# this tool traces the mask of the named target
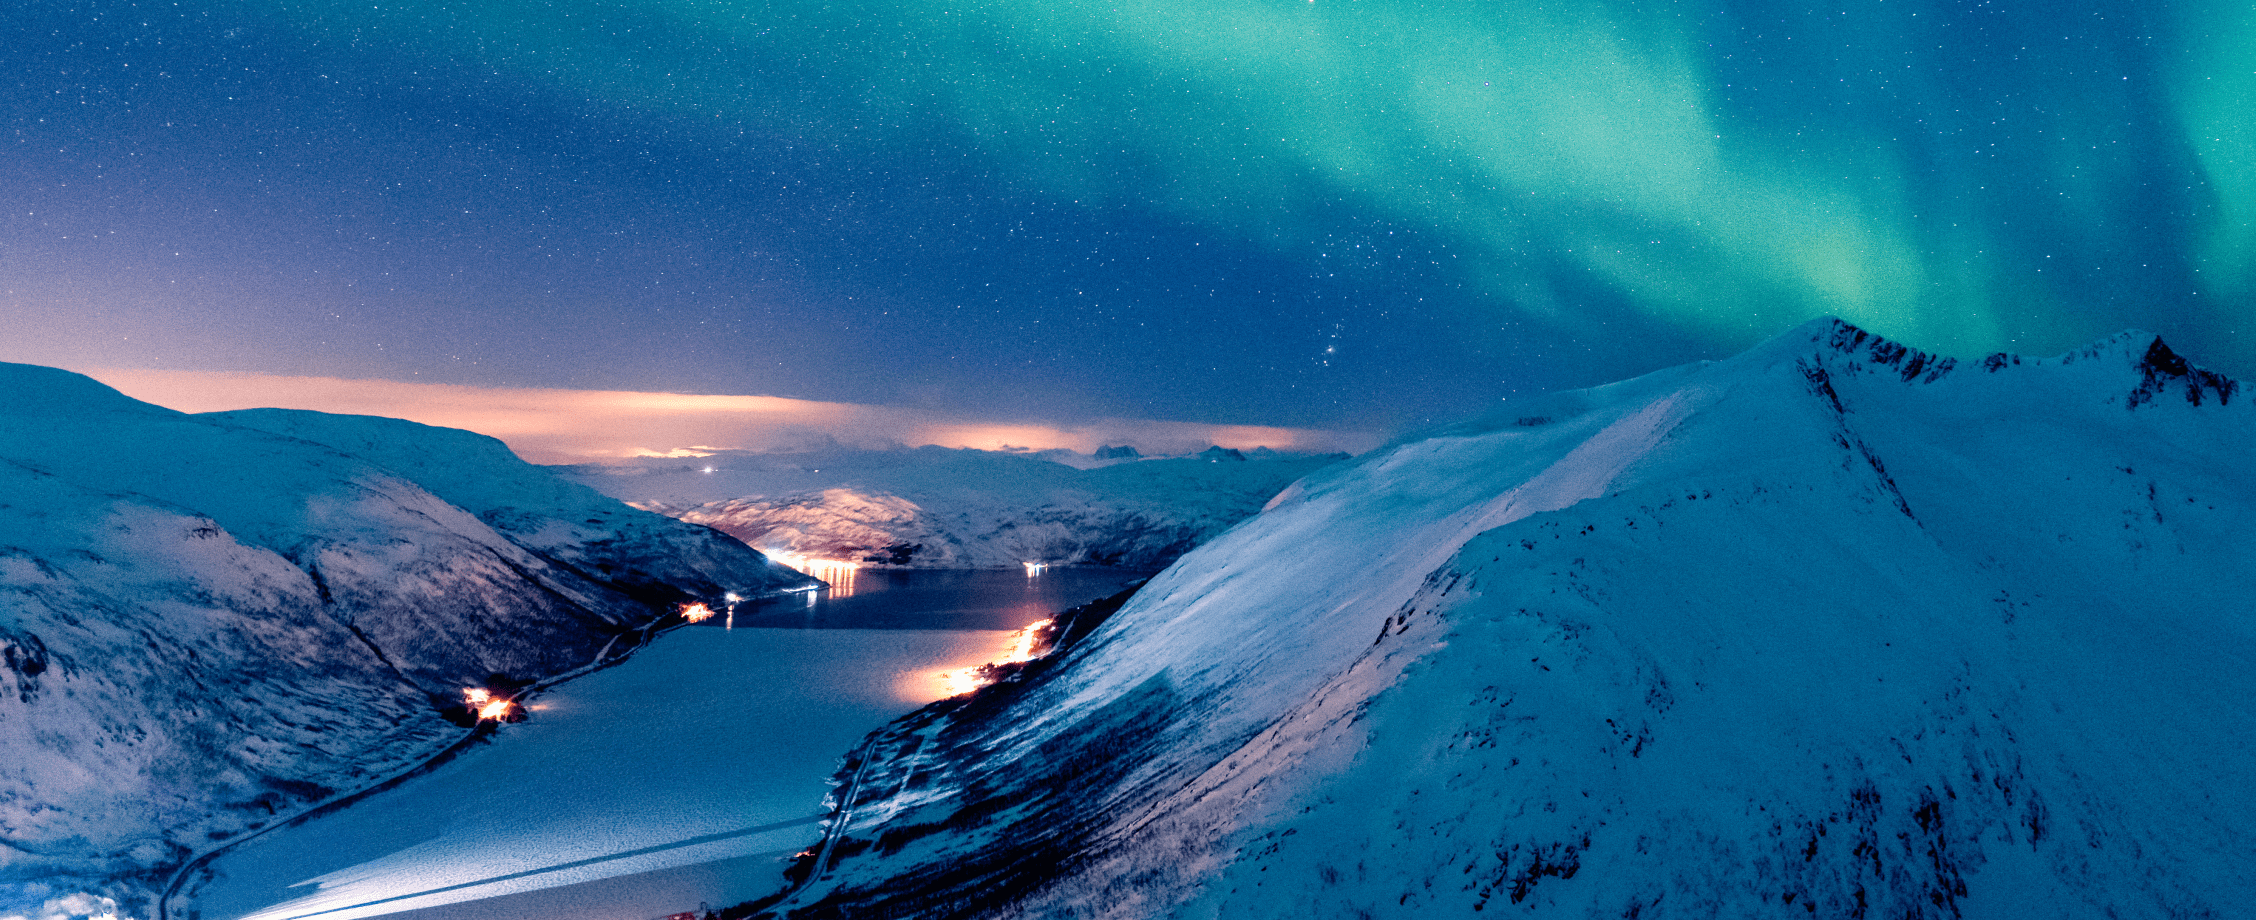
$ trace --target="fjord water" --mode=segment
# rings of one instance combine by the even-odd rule
[[[833,584],[833,590],[739,608],[733,624],[821,629],[870,629],[1015,630],[1058,611],[1118,592],[1128,582],[1152,574],[1107,567],[1050,567],[1032,575],[1018,569],[876,570],[840,573],[818,571],[814,574]]]
[[[856,573],[850,590],[752,604],[662,637],[627,662],[554,688],[535,699],[527,722],[502,726],[493,740],[428,773],[336,812],[249,841],[212,861],[213,877],[173,904],[174,915],[197,920],[345,920],[410,912],[418,918],[636,918],[757,898],[781,886],[781,861],[820,839],[827,776],[865,733],[943,694],[936,673],[999,658],[1014,630],[1066,608],[1114,593],[1141,574],[1110,569],[1058,568],[1032,575],[1017,571],[873,571]]]

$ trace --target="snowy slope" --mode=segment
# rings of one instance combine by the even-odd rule
[[[132,400],[77,374],[23,365],[0,365],[0,713],[0,916],[84,893],[118,897],[128,912],[144,916],[151,887],[193,851],[428,756],[461,734],[436,709],[494,671],[528,679],[586,664],[608,643],[688,597],[771,591],[805,582],[719,535],[625,508],[553,479],[476,436],[382,420],[283,412],[194,417]]]
[[[500,440],[468,431],[433,427],[396,419],[274,409],[210,414],[201,418],[315,442],[376,463],[399,474],[451,504],[474,514],[484,523],[546,561],[596,579],[635,597],[669,604],[683,593],[714,597],[733,587],[757,587],[775,579],[778,571],[745,554],[735,541],[705,527],[682,527],[662,515],[633,508],[543,468],[521,462]]]
[[[722,454],[688,463],[674,460],[567,468],[568,475],[614,496],[689,522],[708,525],[772,553],[873,564],[925,568],[1015,567],[1025,562],[1114,565],[1155,570],[1252,514],[1288,484],[1345,456],[1291,456],[1256,450],[1252,456],[1217,449],[1194,457],[1151,459],[1077,469],[1044,456],[928,447],[893,451],[840,450],[790,455]]]
[[[790,916],[1295,917],[1319,916],[1770,917],[2235,917],[2256,905],[2256,721],[2245,702],[2256,695],[2256,484],[2256,416],[2238,385],[2189,366],[2151,336],[2127,334],[2059,358],[1951,362],[1823,321],[1727,361],[1677,368],[1406,442],[1307,478],[1265,513],[1178,561],[1085,642],[1006,690],[922,712],[870,746],[829,864],[773,910]]]

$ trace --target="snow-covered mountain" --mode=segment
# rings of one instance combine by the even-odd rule
[[[722,535],[627,507],[522,463],[492,438],[391,420],[277,410],[191,416],[133,400],[87,378],[48,368],[0,363],[0,916],[108,896],[139,917],[166,873],[196,851],[429,756],[461,735],[438,711],[494,672],[525,680],[566,671],[633,644],[635,631],[687,599],[772,592],[809,583]]]
[[[1409,440],[1308,477],[1264,513],[1181,559],[1081,642],[991,691],[923,711],[873,737],[842,772],[840,830],[805,884],[766,909],[787,916],[1197,917],[2248,917],[2256,907],[2256,551],[2256,394],[2186,363],[2151,335],[2127,334],[2057,358],[1939,359],[1827,320],[1735,357],[1546,399],[1488,420]]]
[[[1055,455],[927,448],[888,451],[844,450],[775,455],[724,453],[693,461],[661,460],[564,468],[568,476],[637,506],[721,530],[769,553],[910,568],[1012,568],[1024,563],[1091,564],[1156,570],[1250,515],[1294,480],[1346,457],[1246,453],[1218,448],[1187,458],[1138,459],[1132,450],[1082,468],[1060,463]]]

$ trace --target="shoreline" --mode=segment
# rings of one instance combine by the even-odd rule
[[[377,793],[383,792],[436,770],[491,737],[496,730],[492,722],[481,720],[447,745],[416,764],[347,792],[341,792],[270,824],[229,839],[187,860],[176,870],[156,900],[156,920],[176,920],[169,907],[195,872],[231,849],[269,833],[339,811]],[[598,651],[596,659],[585,665],[535,681],[506,698],[514,702],[527,696],[632,660],[636,652],[648,647],[658,636],[696,624],[682,619],[678,611],[661,614],[641,627],[622,631]],[[810,591],[775,591],[742,599],[739,603],[770,600]],[[615,657],[605,658],[622,637],[639,633],[638,640]]]
[[[1021,664],[1001,680],[962,695],[933,701],[870,732],[861,743],[850,750],[833,775],[841,792],[836,805],[825,818],[823,841],[803,853],[784,874],[789,884],[774,894],[722,908],[716,912],[720,920],[759,920],[770,916],[769,910],[790,901],[821,881],[833,866],[836,849],[849,830],[865,778],[885,743],[912,735],[921,736],[910,758],[921,752],[933,737],[946,730],[953,715],[987,695],[1016,693],[1027,679],[1058,668],[1075,647],[1149,585],[1152,575],[1134,580],[1119,592],[1054,613],[1059,620],[1051,648],[1039,657]]]

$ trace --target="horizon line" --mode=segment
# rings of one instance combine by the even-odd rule
[[[840,447],[883,449],[931,446],[1013,452],[1065,449],[1088,455],[1100,447],[1126,444],[1159,456],[1192,453],[1209,446],[1301,452],[1365,452],[1385,441],[1378,432],[1104,417],[1067,423],[987,418],[933,410],[760,395],[711,395],[615,390],[508,387],[224,371],[173,370],[84,366],[68,367],[136,399],[189,413],[276,408],[388,417],[497,437],[527,462],[547,464],[596,462],[734,451],[773,453]]]

